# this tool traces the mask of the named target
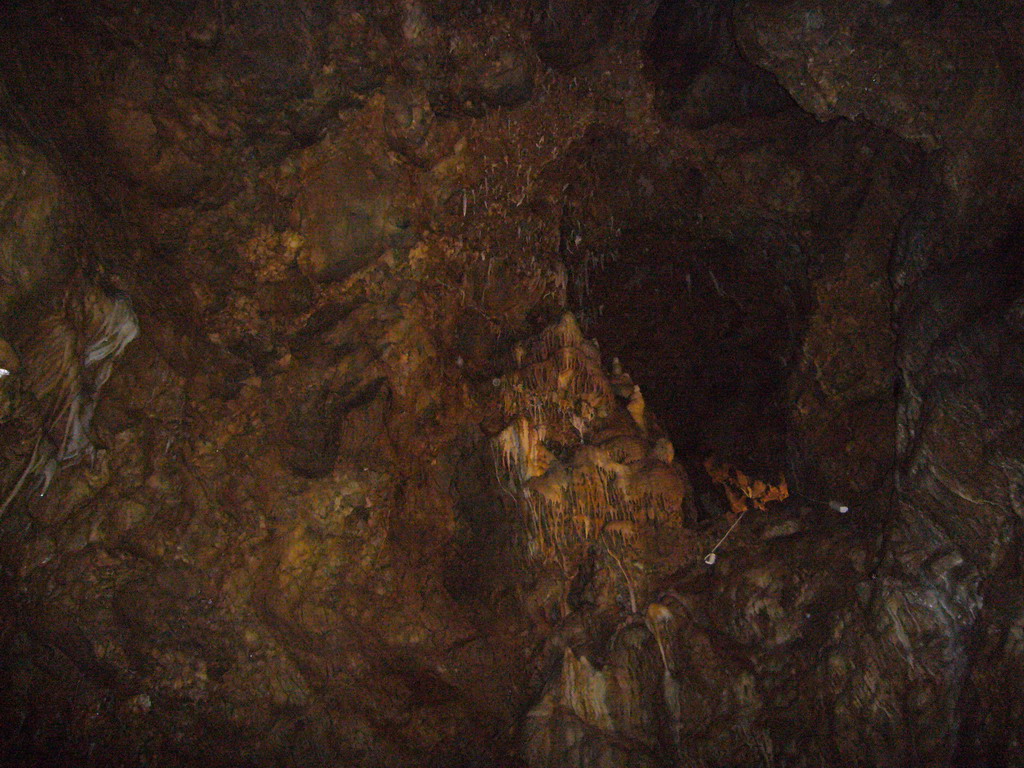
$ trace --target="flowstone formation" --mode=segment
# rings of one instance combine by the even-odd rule
[[[631,579],[616,552],[654,527],[678,528],[694,517],[693,494],[684,470],[674,462],[672,443],[665,437],[653,438],[658,429],[644,407],[639,387],[631,384],[627,374],[619,373],[616,387],[603,372],[597,346],[583,338],[574,316],[569,313],[535,339],[514,348],[516,369],[498,380],[503,416],[512,422],[493,441],[503,486],[524,523],[523,539],[528,556],[534,561],[557,565],[567,577],[577,568],[585,552],[596,545],[619,563],[631,594]],[[636,611],[636,596],[630,594],[630,605]]]
[[[9,448],[23,442],[13,435],[29,429],[30,454],[19,459],[9,454],[0,504],[0,517],[24,489],[31,487],[37,495],[45,494],[59,468],[73,464],[85,457],[96,458],[91,436],[91,424],[101,390],[111,376],[114,362],[139,333],[139,325],[128,297],[77,278],[64,288],[40,292],[30,297],[13,329],[11,345],[0,336],[1,347],[17,352],[0,378],[0,394],[5,404],[0,424],[6,431],[0,443]]]
[[[605,374],[597,346],[583,337],[574,315],[568,313],[536,337],[513,346],[514,369],[496,381],[504,419],[512,422],[492,440],[499,480],[512,512],[518,518],[519,541],[530,562],[560,586],[531,618],[553,628],[582,620],[582,625],[618,622],[602,645],[597,665],[567,637],[549,648],[562,647],[562,655],[523,723],[522,746],[528,765],[588,766],[598,757],[625,765],[656,765],[659,741],[665,734],[666,713],[678,712],[676,683],[670,668],[664,633],[674,618],[667,608],[650,602],[652,551],[663,541],[686,539],[684,528],[695,521],[693,491],[684,469],[674,461],[674,449],[645,408],[640,390],[615,360],[611,376]],[[661,668],[651,652],[652,637],[659,648]]]

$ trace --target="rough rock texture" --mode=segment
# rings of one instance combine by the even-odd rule
[[[734,3],[729,0],[665,0],[659,4],[651,24],[647,50],[652,78],[658,88],[659,107],[672,120],[696,128],[700,128],[753,115],[763,116],[779,112],[792,106],[792,99],[767,70],[755,66],[741,55],[734,34]]]
[[[334,157],[323,159],[315,170],[306,172],[307,185],[299,194],[295,217],[299,221],[298,231],[303,243],[298,258],[299,267],[305,273],[321,279],[342,279],[379,257],[391,246],[408,248],[415,239],[410,231],[411,205],[401,199],[411,197],[408,191],[403,192],[401,169],[375,162],[358,148],[341,146]]]
[[[1020,765],[1021,517],[1024,513],[1024,302],[1019,221],[1021,27],[1009,3],[662,0],[621,5],[590,0],[476,4],[453,0],[20,4],[3,18],[0,69],[0,481],[0,762],[13,765],[659,766]],[[81,446],[67,461],[40,461],[38,446]]]
[[[942,164],[945,183],[960,206],[1000,208],[1007,198],[1020,199],[1020,183],[1005,168],[1021,166],[1020,144],[1017,140],[1023,103],[1017,83],[1022,62],[1018,53],[1022,34],[1017,10],[1012,4],[938,3],[903,1],[834,3],[801,0],[782,3],[744,0],[736,5],[737,36],[744,51],[755,63],[773,72],[803,108],[822,118],[838,116],[870,120],[929,150],[946,149]]]
[[[0,240],[0,313],[6,314],[15,299],[42,287],[45,283],[56,281],[66,273],[67,259],[61,249],[62,241],[74,223],[70,200],[57,173],[45,157],[21,141],[9,139],[0,144]]]

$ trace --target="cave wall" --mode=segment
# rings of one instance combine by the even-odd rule
[[[300,765],[1015,765],[1020,724],[1012,689],[1020,678],[1021,352],[1019,23],[1010,4],[718,0],[609,3],[196,1],[155,4],[21,2],[2,20],[0,190],[0,408],[3,562],[0,655],[3,760],[13,765]],[[101,383],[84,361],[97,300],[128,294],[139,328]],[[773,484],[784,472],[793,495],[737,519],[701,464],[711,454]],[[62,459],[65,402],[88,403],[90,457]],[[537,539],[537,527],[558,518],[560,539]]]

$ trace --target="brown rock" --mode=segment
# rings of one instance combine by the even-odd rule
[[[311,170],[296,206],[304,246],[298,257],[299,265],[304,273],[322,280],[340,280],[360,269],[389,249],[410,246],[413,240],[411,205],[402,193],[404,183],[397,169],[376,161],[359,149],[350,146]]]

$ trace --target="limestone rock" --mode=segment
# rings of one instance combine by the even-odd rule
[[[3,221],[0,225],[0,318],[7,314],[13,300],[49,282],[54,282],[65,274],[66,258],[60,242],[73,220],[63,183],[46,158],[23,143],[12,139],[0,140],[0,210],[3,214]]]
[[[304,273],[321,280],[338,280],[346,278],[388,250],[411,246],[414,236],[411,203],[403,194],[404,185],[400,171],[352,146],[312,167],[295,211],[303,244],[298,263]]]

